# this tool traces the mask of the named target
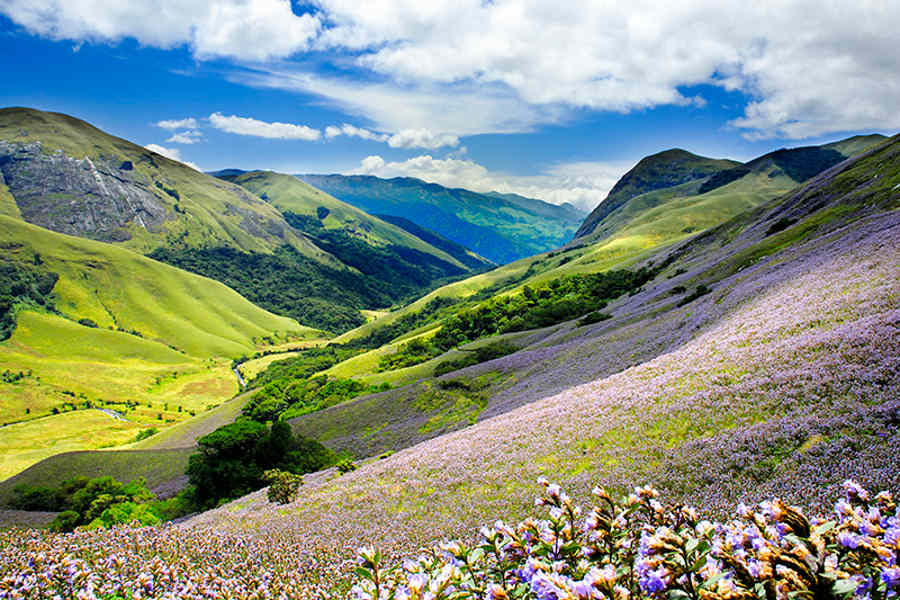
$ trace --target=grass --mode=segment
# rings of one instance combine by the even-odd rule
[[[90,477],[111,476],[121,481],[129,481],[135,477],[144,476],[150,489],[159,488],[171,489],[172,483],[182,477],[186,469],[188,458],[194,449],[154,450],[120,450],[110,451],[104,450],[65,452],[54,456],[37,464],[9,479],[0,482],[0,505],[5,505],[12,497],[12,490],[18,484],[39,485],[55,485],[75,475],[84,475]]]
[[[320,206],[329,210],[328,215],[321,221],[326,229],[341,229],[348,230],[371,245],[380,246],[393,244],[425,252],[467,271],[464,265],[444,251],[434,247],[400,228],[388,223],[309,185],[294,176],[266,171],[252,171],[229,179],[265,199],[280,211],[318,217],[317,212]]]
[[[39,254],[45,268],[61,275],[54,291],[57,314],[20,310],[17,327],[10,339],[0,343],[0,371],[31,373],[15,383],[0,383],[0,423],[38,418],[67,402],[86,403],[124,413],[130,424],[111,423],[108,416],[84,421],[83,410],[57,418],[58,428],[42,428],[38,420],[0,430],[0,447],[5,448],[3,478],[32,463],[61,451],[91,448],[128,441],[140,427],[152,426],[164,428],[230,399],[238,390],[236,379],[230,371],[230,359],[259,350],[264,340],[279,343],[287,339],[317,337],[320,333],[255,306],[221,283],[170,267],[116,246],[56,233],[0,215],[0,247],[10,255],[26,261]],[[20,443],[22,434],[27,438],[43,437],[46,443],[37,446]],[[84,317],[96,322],[96,329],[76,323]],[[137,404],[128,411],[126,403]]]
[[[67,414],[53,415],[23,423],[8,425],[0,430],[0,478],[5,479],[44,459],[59,453],[75,450],[100,448],[106,445],[118,445],[134,437],[140,427],[134,423],[118,420],[98,410],[79,410]]]
[[[120,244],[143,253],[162,245],[229,246],[255,252],[269,252],[286,242],[311,258],[325,262],[333,262],[328,256],[288,226],[276,209],[235,185],[219,180],[125,140],[110,135],[82,121],[66,115],[21,108],[0,109],[0,138],[12,143],[40,142],[42,152],[49,155],[60,149],[66,156],[81,160],[85,157],[118,165],[125,160],[132,163],[134,176],[143,179],[168,213],[159,233],[152,233],[137,224],[132,224],[127,228],[132,238]],[[59,208],[63,211],[83,209],[79,204],[62,203]]]

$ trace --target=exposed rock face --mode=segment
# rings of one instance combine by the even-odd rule
[[[130,161],[112,161],[71,158],[60,152],[49,155],[42,153],[41,143],[10,143],[0,140],[0,179],[4,180],[15,199],[24,220],[57,232],[104,241],[123,241],[132,237],[127,228],[134,223],[154,233],[159,232],[167,214],[165,203],[151,190],[153,184],[148,178],[136,171]]]

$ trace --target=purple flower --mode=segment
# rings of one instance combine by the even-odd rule
[[[843,531],[838,534],[838,543],[847,548],[854,549],[858,547],[860,540],[859,536],[848,531]]]
[[[891,567],[883,569],[881,576],[882,582],[890,589],[900,587],[900,567]]]
[[[665,568],[661,566],[654,570],[648,569],[641,574],[639,581],[641,588],[646,592],[650,594],[661,592],[665,590],[668,584],[667,578],[668,574]]]

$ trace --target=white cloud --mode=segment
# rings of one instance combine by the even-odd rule
[[[175,132],[174,131],[172,136],[166,140],[166,142],[184,144],[192,144],[202,140],[202,134],[197,130],[185,130],[187,131]]]
[[[151,2],[124,2],[120,0],[4,0],[0,5],[0,11],[33,33],[60,40],[116,42],[124,38],[132,38],[144,45],[166,48],[189,45],[197,58],[228,57],[242,60],[261,61],[285,57],[308,49],[310,41],[319,33],[321,24],[318,17],[309,14],[298,16],[292,13],[290,0],[155,0]]]
[[[329,139],[343,135],[350,137],[357,137],[368,140],[383,142],[387,141],[391,137],[387,134],[379,134],[363,128],[359,128],[348,124],[344,124],[339,127],[335,126],[328,126],[325,130],[325,136]]]
[[[446,146],[455,147],[459,145],[459,140],[457,136],[449,134],[435,134],[426,129],[405,129],[391,136],[388,141],[389,145],[394,148],[418,148],[435,149]]]
[[[231,78],[246,83],[314,93],[354,115],[367,118],[381,131],[399,132],[410,128],[460,136],[475,133],[525,131],[541,124],[562,122],[582,109],[628,112],[663,105],[704,105],[684,89],[709,84],[742,92],[750,98],[743,115],[731,124],[752,137],[777,136],[799,138],[852,129],[900,129],[900,62],[896,48],[900,2],[883,0],[853,2],[710,0],[661,3],[654,0],[619,2],[536,0],[369,0],[315,0],[316,13],[295,16],[289,0],[156,0],[147,3],[112,0],[0,0],[0,11],[31,32],[55,39],[113,41],[128,37],[159,48],[188,45],[197,58],[227,57],[258,66],[257,73],[235,72]],[[312,50],[317,60],[331,61],[343,75],[326,78],[307,73],[287,59]]]
[[[234,134],[274,139],[314,141],[321,137],[321,132],[308,126],[277,122],[267,122],[248,117],[226,116],[219,113],[214,113],[209,116],[210,124],[217,129]]]
[[[378,155],[364,158],[355,173],[374,175],[385,178],[398,177],[413,177],[452,188],[459,187],[481,192],[515,193],[523,196],[536,198],[555,204],[570,203],[586,211],[591,210],[603,200],[618,179],[633,166],[634,162],[583,162],[554,165],[541,174],[533,176],[516,176],[492,172],[474,161],[455,158],[438,159],[428,155],[422,155],[400,162],[387,162]]]
[[[180,152],[178,149],[168,148],[155,144],[146,144],[145,148],[172,160],[180,162],[200,172],[201,170],[195,163],[181,159]]]
[[[180,129],[196,129],[198,125],[196,118],[183,118],[185,119],[162,120],[156,123],[156,126],[170,131],[174,131]]]

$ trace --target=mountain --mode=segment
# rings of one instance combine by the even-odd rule
[[[463,189],[453,189],[411,178],[382,179],[374,176],[354,175],[298,175],[303,181],[369,213],[402,217],[439,234],[497,263],[506,263],[557,247],[570,239],[583,216],[569,206],[560,207],[542,202],[518,197],[511,199],[498,195],[482,194]]]
[[[242,171],[233,170],[221,173],[223,178],[212,177],[66,115],[23,108],[0,109],[0,212],[46,229],[129,248],[163,262],[221,281],[263,308],[293,318],[310,327],[340,332],[364,323],[363,309],[383,309],[425,292],[450,278],[466,275],[473,268],[396,227],[373,218],[286,175],[276,180],[269,194],[286,198],[285,214],[247,188],[261,183],[262,173],[242,177],[242,186],[224,179],[241,177]],[[313,227],[319,219],[297,203],[301,197],[336,212],[321,230]]]
[[[0,479],[10,475],[43,458],[60,452],[125,443],[149,427],[163,428],[198,415],[236,394],[240,386],[230,370],[230,360],[271,344],[312,337],[318,333],[290,319],[267,312],[219,282],[174,268],[115,245],[53,232],[11,217],[0,216],[0,318],[12,325],[0,339],[0,398],[0,423],[6,425],[0,432]],[[38,282],[31,294],[24,284],[30,277]]]
[[[657,189],[670,187],[690,181],[707,177],[715,173],[739,165],[736,161],[702,157],[681,149],[670,149],[644,158],[618,181],[607,196],[584,221],[576,232],[574,237],[578,238],[590,234],[604,218],[633,197]]]
[[[842,495],[841,482],[850,478],[869,490],[896,489],[900,481],[896,458],[900,343],[896,299],[900,236],[900,137],[833,168],[798,187],[699,235],[646,255],[635,268],[652,264],[663,269],[639,291],[608,304],[609,320],[583,325],[571,321],[505,338],[520,348],[513,354],[402,388],[362,398],[303,417],[294,424],[300,432],[316,432],[336,448],[359,448],[359,469],[339,477],[332,471],[306,477],[301,500],[284,507],[268,502],[262,490],[229,505],[194,517],[188,522],[201,531],[224,528],[265,545],[259,556],[295,556],[298,540],[315,540],[319,570],[295,583],[313,592],[323,574],[347,559],[346,546],[370,543],[386,554],[404,556],[433,540],[475,536],[478,528],[499,518],[508,524],[536,514],[533,499],[545,489],[535,482],[540,476],[561,485],[580,505],[598,502],[590,490],[598,484],[616,498],[651,482],[659,491],[661,504],[696,506],[705,519],[733,513],[735,505],[777,496],[788,504],[827,512]]]
[[[145,254],[157,248],[229,247],[248,252],[270,252],[283,245],[289,245],[301,254],[317,261],[338,266],[329,256],[291,228],[274,208],[240,187],[201,173],[182,163],[171,160],[143,147],[110,135],[80,120],[67,115],[24,108],[0,108],[0,183],[12,198],[19,216],[27,222],[58,232],[118,244]]]
[[[432,231],[418,225],[403,217],[387,215],[374,215],[382,220],[398,227],[413,235],[428,244],[445,252],[461,263],[476,271],[493,267],[494,263],[478,255],[464,247]]]
[[[624,224],[633,225],[638,212],[667,205],[683,207],[690,204],[709,209],[731,211],[735,201],[741,204],[737,212],[747,207],[746,203],[758,204],[788,190],[853,155],[884,141],[886,137],[877,135],[857,136],[826,145],[777,150],[742,164],[734,162],[703,158],[679,149],[670,150],[644,158],[618,181],[609,194],[584,222],[576,233],[575,239],[605,237]]]

